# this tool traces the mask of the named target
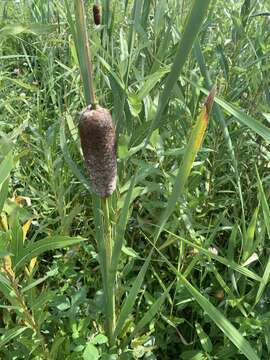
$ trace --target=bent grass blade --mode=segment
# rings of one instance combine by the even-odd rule
[[[169,217],[172,213],[179,198],[184,192],[186,183],[191,171],[193,164],[202,144],[203,140],[208,124],[209,118],[213,103],[215,94],[215,88],[213,88],[209,95],[203,108],[198,117],[194,127],[192,130],[189,141],[186,147],[183,159],[178,172],[172,192],[167,203],[167,207],[163,214],[160,222],[159,227],[155,233],[154,239],[154,243],[157,241]]]

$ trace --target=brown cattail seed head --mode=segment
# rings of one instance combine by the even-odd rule
[[[90,176],[90,181],[94,192],[101,197],[107,197],[112,194],[116,187],[117,166],[116,157],[116,148],[115,131],[110,113],[109,111],[99,106],[94,109],[89,106],[81,113],[79,125],[79,131],[83,153]]]
[[[98,5],[93,5],[93,16],[95,25],[100,25],[100,18],[101,18],[100,14],[100,10]]]

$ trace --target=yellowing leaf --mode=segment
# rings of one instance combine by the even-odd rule
[[[37,257],[35,257],[31,259],[30,263],[28,269],[29,267],[29,271],[31,274],[33,270],[35,265],[36,265],[37,261]]]
[[[3,260],[3,267],[6,273],[14,280],[15,278],[15,274],[12,269],[12,261],[10,256],[5,256]]]
[[[33,257],[35,258],[32,258],[28,267],[26,265],[25,268],[25,272],[29,278],[31,274],[32,273],[35,266],[37,262],[37,257]]]
[[[24,202],[28,205],[26,206],[31,206],[31,199],[28,197],[22,196],[18,196],[12,199],[14,201],[18,204],[22,204]]]
[[[27,235],[29,229],[32,222],[32,219],[30,219],[22,226],[23,236],[23,242],[26,238],[26,234]]]
[[[8,231],[9,228],[6,214],[4,213],[2,213],[0,217],[0,223],[2,227],[5,231]]]

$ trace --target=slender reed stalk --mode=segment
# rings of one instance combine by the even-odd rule
[[[105,301],[105,307],[104,311],[106,319],[105,324],[106,333],[108,337],[110,346],[114,344],[113,336],[115,328],[115,282],[111,280],[110,274],[111,270],[112,248],[113,245],[109,207],[109,197],[115,189],[116,175],[115,136],[113,125],[109,112],[98,105],[95,95],[93,77],[93,69],[90,49],[88,37],[86,20],[83,0],[75,0],[75,7],[76,25],[72,26],[80,68],[81,76],[84,87],[85,100],[88,106],[82,113],[79,127],[82,147],[87,166],[89,170],[91,183],[93,190],[93,207],[95,228],[102,278]]]
[[[97,104],[94,88],[93,75],[93,70],[91,53],[89,44],[87,28],[85,12],[84,7],[83,0],[75,0],[75,9],[77,32],[77,45],[76,47],[78,54],[79,59],[82,54],[84,59],[79,60],[82,80],[84,84],[85,90],[86,100],[87,104],[91,104],[94,109]]]
[[[111,227],[110,221],[109,204],[109,199],[104,197],[101,201],[103,212],[103,222],[105,246],[106,262],[107,275],[106,277],[107,285],[106,283],[107,291],[107,304],[106,304],[108,311],[107,310],[108,316],[106,320],[107,322],[107,328],[109,340],[111,347],[113,344],[113,336],[115,328],[115,282],[110,280],[110,273],[112,268],[111,263],[112,265],[112,253],[113,245]]]

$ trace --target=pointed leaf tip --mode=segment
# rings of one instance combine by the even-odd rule
[[[216,86],[215,84],[209,94],[205,103],[205,105],[207,112],[208,117],[211,112],[214,100],[214,98],[216,94]]]

